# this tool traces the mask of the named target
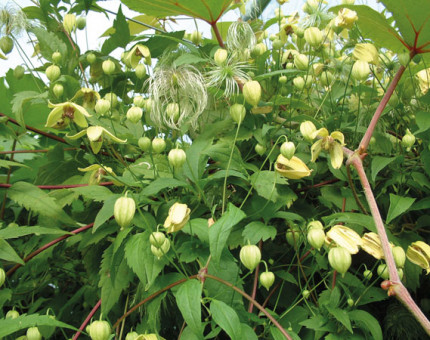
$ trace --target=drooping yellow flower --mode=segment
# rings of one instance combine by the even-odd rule
[[[379,63],[379,54],[376,48],[373,44],[369,43],[358,43],[357,45],[356,43],[353,53],[353,57],[355,60],[359,60],[368,62],[369,64],[378,65]]]
[[[101,98],[98,92],[92,89],[88,88],[81,88],[81,89],[77,91],[73,98],[72,97],[71,101],[75,101],[75,100],[83,97],[83,100],[82,105],[84,108],[93,110],[95,108],[96,102],[97,101]]]
[[[72,136],[67,136],[68,138],[73,139],[77,139],[83,137],[86,133],[90,143],[90,145],[94,153],[97,154],[100,150],[103,143],[103,137],[106,136],[112,140],[117,143],[126,143],[127,140],[120,139],[101,126],[92,126],[87,128]]]
[[[101,182],[101,180],[106,174],[114,176],[116,176],[115,172],[109,167],[97,164],[93,164],[85,168],[78,168],[79,171],[84,172],[91,172],[90,178],[88,182],[89,185],[95,185]],[[114,185],[123,185],[120,182],[113,180]]]
[[[334,20],[334,26],[339,27],[347,29],[351,29],[353,25],[358,19],[357,13],[354,11],[347,8],[344,8],[339,11],[337,16]]]
[[[280,174],[285,177],[289,179],[300,179],[309,176],[311,173],[311,171],[301,159],[295,156],[293,156],[290,160],[280,154],[277,159],[275,165],[275,170]]]
[[[379,237],[376,233],[372,232],[368,232],[370,233],[365,233],[362,237],[362,242],[361,246],[363,250],[375,258],[379,260],[384,258],[384,254],[382,248],[381,242]]]
[[[412,243],[408,248],[406,254],[408,260],[426,270],[426,274],[430,274],[430,247],[427,243],[420,241],[419,241]]]
[[[183,228],[188,221],[190,217],[190,213],[191,211],[186,204],[175,203],[169,208],[169,213],[164,223],[164,227],[167,229],[167,233],[170,233],[178,231]]]
[[[322,128],[313,133],[313,137],[315,138],[319,137],[320,139],[313,144],[311,148],[311,153],[312,157],[310,161],[315,162],[319,155],[322,150],[329,151],[331,164],[332,164],[333,168],[337,169],[341,167],[343,162],[343,154],[344,136],[341,132],[337,131],[332,132],[329,136],[328,129]]]
[[[421,92],[423,95],[427,93],[429,89],[430,83],[430,68],[429,68],[419,71],[416,75],[416,77],[418,80],[419,85]]]
[[[362,243],[361,237],[352,229],[342,225],[335,225],[327,232],[326,237],[326,242],[329,244],[333,242],[338,245],[346,249],[350,254],[357,254]]]
[[[50,113],[47,118],[46,127],[58,129],[62,129],[68,126],[72,120],[74,122],[79,126],[85,128],[89,125],[88,124],[85,117],[91,117],[91,115],[87,112],[85,108],[77,104],[70,102],[66,102],[57,104],[53,104],[49,101],[48,107],[53,109]]]
[[[142,57],[145,59],[145,63],[149,65],[151,65],[151,54],[149,48],[141,44],[137,44],[128,52],[124,60],[125,64],[130,66],[135,69]]]

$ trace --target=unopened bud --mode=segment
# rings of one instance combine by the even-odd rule
[[[152,245],[158,248],[160,248],[163,244],[165,241],[166,237],[164,233],[158,231],[156,232],[151,233],[149,240],[151,244]]]
[[[393,255],[396,265],[397,268],[403,268],[405,263],[406,257],[406,256],[405,252],[403,248],[399,246],[395,246],[392,250]]]
[[[144,64],[138,64],[135,69],[135,73],[137,78],[139,79],[143,79],[146,75],[146,68]]]
[[[281,154],[290,161],[293,156],[294,156],[295,150],[295,146],[293,142],[285,142],[281,145],[280,150]]]
[[[315,138],[315,133],[317,130],[314,124],[310,121],[305,121],[301,123],[300,127],[300,131],[302,135],[306,140],[311,141]]]
[[[166,148],[166,142],[161,138],[154,138],[152,142],[152,150],[157,154],[162,153]]]
[[[129,226],[133,220],[136,209],[135,201],[131,198],[125,196],[117,199],[114,206],[114,217],[116,221],[122,229]]]
[[[325,233],[323,229],[317,228],[312,228],[308,230],[307,239],[308,241],[311,246],[319,251],[324,244],[325,242]]]
[[[228,53],[226,49],[219,48],[215,53],[214,56],[214,60],[216,64],[221,66],[225,64],[227,59]]]
[[[36,327],[31,327],[27,329],[26,336],[27,340],[41,340],[42,338],[42,336],[38,328]]]
[[[51,59],[52,57],[52,61],[57,64],[61,62],[62,58],[62,56],[60,52],[57,51],[53,53]]]
[[[89,328],[89,334],[91,338],[91,340],[105,340],[109,339],[111,332],[111,328],[108,322],[106,321],[96,321],[92,322]]]
[[[351,255],[349,251],[342,247],[334,247],[329,250],[328,258],[330,263],[331,267],[344,276],[344,275],[348,270],[351,265],[352,261],[352,259]]]
[[[357,60],[354,64],[352,68],[351,74],[352,78],[358,81],[364,81],[368,78],[370,71],[369,63],[366,61],[361,60]]]
[[[170,165],[175,168],[180,168],[185,163],[186,159],[186,154],[184,150],[180,149],[171,149],[168,155],[168,160]]]
[[[45,73],[48,79],[52,82],[53,82],[59,78],[61,74],[60,68],[56,65],[51,65],[47,67]]]
[[[377,272],[380,277],[385,280],[387,280],[389,277],[389,273],[388,268],[386,264],[380,264],[377,268]]]
[[[83,30],[85,28],[86,24],[86,18],[84,17],[78,17],[76,23],[77,27],[79,30]]]
[[[102,66],[103,72],[107,75],[111,75],[115,70],[115,64],[112,60],[108,59],[109,60],[105,60],[102,64]]]
[[[135,96],[133,99],[133,104],[138,107],[143,108],[145,104],[145,99],[141,96]]]
[[[257,106],[261,98],[261,91],[262,93],[261,87],[258,81],[247,81],[243,87],[243,94],[246,101],[247,102],[254,107]]]
[[[240,253],[240,259],[243,265],[252,272],[258,265],[261,259],[261,252],[257,245],[246,245],[241,248]]]
[[[265,146],[258,143],[257,143],[255,147],[255,151],[258,155],[262,156],[266,151],[266,147]]]
[[[304,71],[308,69],[309,64],[309,60],[307,56],[303,54],[299,54],[294,56],[294,63],[297,68],[298,69]]]
[[[246,110],[244,106],[244,105],[236,103],[231,106],[229,111],[231,116],[234,121],[238,124],[242,123],[246,114]]]
[[[273,284],[275,280],[275,276],[273,272],[265,271],[267,272],[262,272],[260,275],[260,282],[262,286],[269,290],[270,288]]]
[[[73,14],[66,14],[64,17],[63,22],[63,26],[66,32],[69,34],[76,29],[77,24],[76,20],[76,16]]]
[[[317,47],[322,43],[323,39],[323,35],[319,28],[315,27],[308,27],[304,32],[304,38],[307,43],[311,46],[313,47]]]
[[[137,123],[141,120],[143,113],[143,112],[142,108],[136,106],[133,106],[127,111],[126,115],[128,120],[132,121],[131,122],[136,124]]]
[[[19,80],[20,78],[21,80],[25,73],[25,70],[23,66],[19,65],[15,67],[13,74],[15,78]]]
[[[53,90],[52,90],[54,94],[57,98],[61,97],[64,91],[64,89],[63,85],[59,84],[55,84],[53,87]]]
[[[138,145],[141,150],[145,152],[150,150],[151,146],[151,140],[147,137],[140,137],[138,141]]]
[[[105,99],[99,99],[96,104],[95,106],[95,110],[98,115],[103,115],[108,112],[111,106],[111,102]]]
[[[410,131],[408,128],[406,134],[402,137],[402,141],[401,144],[406,148],[410,148],[415,144],[416,138]]]
[[[198,45],[200,44],[202,40],[202,36],[200,32],[199,31],[195,31],[193,32],[192,32],[190,36],[190,40],[195,44]]]
[[[86,57],[87,62],[90,64],[94,63],[96,60],[96,55],[93,53],[88,53]]]

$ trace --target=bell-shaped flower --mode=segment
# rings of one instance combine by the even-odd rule
[[[47,118],[46,127],[58,129],[62,129],[68,126],[70,123],[72,121],[80,127],[86,128],[88,125],[86,118],[92,116],[87,112],[85,108],[77,104],[70,102],[66,102],[57,104],[53,104],[49,101],[48,107],[52,109]]]
[[[164,222],[164,226],[167,230],[167,233],[170,233],[178,231],[183,228],[188,221],[190,217],[190,213],[191,211],[186,204],[174,203],[169,210],[168,216]]]
[[[111,175],[115,177],[116,177],[116,175],[112,168],[105,166],[97,164],[93,164],[85,168],[78,168],[79,171],[84,172],[91,172],[91,174],[88,183],[90,185],[95,185],[101,182],[102,178],[106,175]],[[114,185],[123,185],[120,182],[113,180]]]
[[[329,151],[331,163],[333,168],[337,169],[341,167],[343,160],[343,151],[342,147],[344,144],[344,136],[341,132],[337,131],[332,132],[329,136],[328,129],[322,128],[314,132],[313,137],[315,138],[319,137],[320,139],[313,144],[311,148],[311,161],[315,162],[319,155],[322,150]]]
[[[83,98],[82,101],[82,105],[84,108],[93,110],[95,107],[97,101],[101,99],[100,94],[96,91],[92,89],[88,88],[81,88],[81,89],[77,91],[73,98],[72,97],[71,101],[75,101],[76,99]]]
[[[151,64],[151,54],[149,48],[141,44],[137,44],[128,52],[124,60],[125,64],[135,69],[142,57],[145,59],[145,63],[149,65]]]
[[[376,48],[373,44],[369,43],[359,43],[357,44],[356,44],[352,55],[355,60],[359,60],[368,62],[369,64],[378,65],[379,65],[379,54]]]
[[[418,81],[418,82],[421,92],[423,95],[427,93],[429,89],[430,83],[430,68],[428,68],[420,71],[415,75]]]
[[[351,29],[353,25],[358,19],[357,13],[354,11],[347,8],[344,8],[339,11],[337,16],[334,20],[334,26],[339,27],[347,29]]]
[[[362,237],[362,241],[361,248],[366,252],[375,258],[379,260],[384,258],[384,254],[382,248],[381,242],[379,237],[376,233],[372,232],[368,232],[370,233],[365,233]]]
[[[326,242],[329,244],[334,243],[346,249],[350,254],[357,254],[362,243],[361,237],[353,230],[345,226],[341,225],[335,225],[327,232],[326,237]]]
[[[94,153],[97,154],[100,150],[103,143],[103,137],[107,136],[108,138],[117,143],[126,143],[127,140],[120,139],[101,126],[91,126],[87,128],[72,136],[67,136],[68,138],[73,139],[77,139],[82,137],[86,134],[90,142],[90,145]]]
[[[311,171],[301,159],[293,155],[290,160],[281,154],[277,158],[275,165],[275,170],[280,174],[285,177],[289,179],[300,179],[304,177],[310,176]]]
[[[419,241],[412,243],[408,248],[406,254],[408,260],[426,270],[426,274],[430,274],[430,247],[427,243],[420,241]]]

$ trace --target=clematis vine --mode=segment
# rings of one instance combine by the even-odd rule
[[[111,167],[109,167],[97,164],[93,164],[85,168],[78,168],[79,171],[84,172],[91,172],[90,177],[88,183],[90,185],[95,185],[99,184],[104,176],[109,175],[116,176],[115,172],[113,171]],[[114,185],[123,185],[120,182],[113,180]]]
[[[81,89],[77,91],[73,98],[72,97],[71,101],[75,101],[77,99],[82,98],[82,105],[84,108],[93,110],[95,108],[96,102],[97,101],[101,99],[101,98],[98,92],[92,89],[88,88],[81,88]]]
[[[149,48],[141,44],[137,44],[128,52],[126,56],[124,61],[126,65],[130,66],[135,69],[142,57],[144,58],[146,64],[151,65],[151,54]]]
[[[86,134],[89,140],[92,151],[96,154],[99,152],[103,143],[103,137],[106,136],[110,139],[117,143],[125,143],[128,141],[120,139],[101,126],[92,126],[83,130],[76,134],[71,136],[67,136],[68,138],[73,139],[77,139],[82,137]]]
[[[313,144],[311,148],[311,153],[312,157],[310,161],[315,162],[319,155],[322,150],[328,151],[330,155],[330,159],[332,166],[336,169],[340,168],[343,162],[343,151],[342,147],[344,146],[344,135],[339,131],[334,131],[329,135],[327,128],[321,128],[313,133],[313,139],[319,137],[320,139]]]
[[[68,126],[70,123],[72,121],[80,127],[86,128],[88,125],[86,118],[91,116],[84,107],[81,106],[72,102],[66,102],[57,104],[53,104],[49,101],[48,107],[52,109],[47,118],[46,127],[57,129],[62,129]]]

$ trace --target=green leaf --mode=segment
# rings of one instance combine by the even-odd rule
[[[225,303],[221,301],[213,299],[210,305],[210,310],[213,320],[229,335],[232,340],[243,340],[242,333],[241,324],[238,316],[234,309]]]
[[[57,220],[70,225],[74,225],[75,223],[58,205],[52,197],[37,187],[29,183],[23,182],[18,182],[9,187],[8,194],[9,198],[16,202],[18,204],[35,213]]]
[[[373,232],[377,233],[376,227],[373,219],[371,216],[358,213],[336,213],[331,215],[322,218],[325,224],[331,223],[332,224],[336,224],[339,222],[345,223],[347,225],[352,224],[356,224],[361,226]]]
[[[372,159],[371,168],[371,177],[373,182],[374,182],[378,173],[389,164],[397,158],[393,157],[388,157],[376,156]]]
[[[253,329],[248,325],[249,324],[241,323],[241,331],[243,338],[243,339],[250,340],[258,340],[258,338]]]
[[[404,45],[401,43],[402,39],[392,26],[390,25],[388,20],[380,13],[373,9],[365,5],[341,5],[330,8],[331,11],[337,14],[342,8],[348,8],[355,11],[357,13],[358,19],[357,23],[361,34],[366,38],[370,38],[380,47],[384,47],[393,51],[394,52],[400,52],[405,49]]]
[[[21,264],[24,265],[24,261],[20,258],[13,248],[10,246],[8,242],[3,239],[0,239],[0,259],[4,259],[3,260]]]
[[[373,340],[382,340],[383,336],[381,328],[379,322],[372,315],[365,311],[361,310],[354,310],[349,312],[349,317],[355,324],[364,325],[367,330],[370,331]]]
[[[103,44],[101,51],[102,53],[107,55],[115,49],[119,47],[126,47],[130,40],[130,35],[129,26],[122,12],[121,6],[120,6],[115,20],[114,21],[113,27],[115,31]]]
[[[238,223],[246,216],[244,212],[230,203],[227,210],[222,217],[213,224],[209,230],[210,251],[214,262],[219,264],[220,257],[230,233],[232,228]]]
[[[254,80],[260,81],[265,79],[275,77],[284,75],[288,75],[304,73],[304,71],[297,70],[293,69],[287,69],[283,70],[279,70],[262,74],[255,77]]]
[[[277,327],[272,326],[271,328],[270,326],[270,332],[274,339],[275,340],[285,340],[285,337]],[[286,331],[292,338],[294,340],[300,340],[301,338],[295,333],[291,331]]]
[[[233,155],[232,155],[229,169],[245,172],[244,167],[243,161],[239,150],[236,146],[232,146],[230,142],[219,142],[209,147],[205,150],[203,152],[212,158],[215,162],[219,163],[219,167],[222,169],[227,169],[231,153],[231,148],[234,147]]]
[[[133,10],[142,13],[158,17],[174,16],[183,15],[204,20],[210,23],[215,23],[233,0],[182,0],[179,2],[175,0],[122,0],[123,3]]]
[[[291,283],[298,286],[298,283],[296,279],[292,274],[287,271],[283,270],[279,270],[281,271],[276,271],[275,275],[283,280]]]
[[[67,46],[55,33],[47,31],[45,28],[39,27],[31,27],[31,32],[35,34],[37,38],[39,47],[40,48],[40,52],[45,59],[52,61],[52,53],[59,51],[63,56],[67,56],[68,53]]]
[[[273,240],[276,237],[277,231],[275,227],[266,225],[263,222],[255,221],[248,224],[243,230],[242,235],[245,241],[248,240],[252,244],[257,244],[260,240],[265,241],[269,239],[269,238]]]
[[[332,307],[328,305],[325,306],[325,307],[331,315],[335,317],[337,321],[338,321],[351,333],[353,333],[350,320],[348,314],[345,310],[338,308]]]
[[[414,134],[418,134],[427,131],[430,127],[430,112],[427,112],[421,111],[416,113],[415,114],[415,120],[419,130],[415,131]]]
[[[34,91],[24,91],[14,94],[12,102],[12,111],[14,114],[17,121],[21,126],[25,128],[24,112],[24,108],[28,108],[24,104],[41,104],[39,103],[45,104],[48,97],[48,92],[41,93]]]
[[[142,190],[141,194],[145,196],[152,196],[158,194],[161,190],[169,188],[185,187],[189,187],[189,186],[186,182],[182,181],[172,178],[158,178],[152,182],[146,187]]]
[[[97,229],[107,221],[113,216],[114,207],[116,200],[121,196],[119,195],[114,195],[110,197],[104,202],[103,206],[100,210],[96,216],[92,230],[93,233],[95,233]]]
[[[268,200],[275,202],[277,201],[280,195],[278,192],[276,184],[288,184],[287,180],[274,171],[259,171],[261,172],[254,173],[251,177],[251,182],[253,183],[254,187],[258,194]]]
[[[24,314],[14,319],[0,319],[0,337],[5,337],[14,333],[20,330],[25,329],[36,326],[49,326],[65,328],[77,331],[75,327],[54,319],[47,315],[40,315],[36,314],[28,315]]]
[[[201,303],[202,287],[202,283],[197,280],[189,280],[182,284],[175,294],[177,305],[184,319],[184,320],[191,329],[193,333],[199,336],[199,338],[203,338],[203,331],[201,319]]]
[[[37,226],[28,227],[24,226],[20,226],[18,227],[10,227],[0,230],[0,238],[7,239],[11,239],[33,234],[37,236],[42,235],[60,235],[71,234],[68,232],[60,229],[43,227]]]
[[[70,190],[79,194],[88,199],[93,200],[99,202],[104,201],[111,196],[112,196],[112,192],[106,187],[97,185],[92,185],[90,186],[86,186],[74,188],[70,189]]]
[[[28,168],[29,167],[25,165],[17,162],[5,160],[0,159],[0,169],[1,167],[5,168],[9,168],[13,166],[24,167]]]
[[[207,62],[207,59],[206,59],[194,54],[182,54],[181,56],[177,58],[174,62],[175,65],[178,66],[185,64],[194,64],[203,62]]]
[[[160,259],[153,255],[150,249],[151,245],[149,239],[151,232],[147,230],[146,232],[133,235],[127,242],[125,246],[125,256],[128,264],[145,287],[145,290],[149,288],[167,263],[167,261],[164,257]]]
[[[399,216],[408,210],[414,202],[416,198],[404,197],[393,194],[390,194],[390,205],[387,216],[386,221],[387,225],[389,223],[395,218]]]

